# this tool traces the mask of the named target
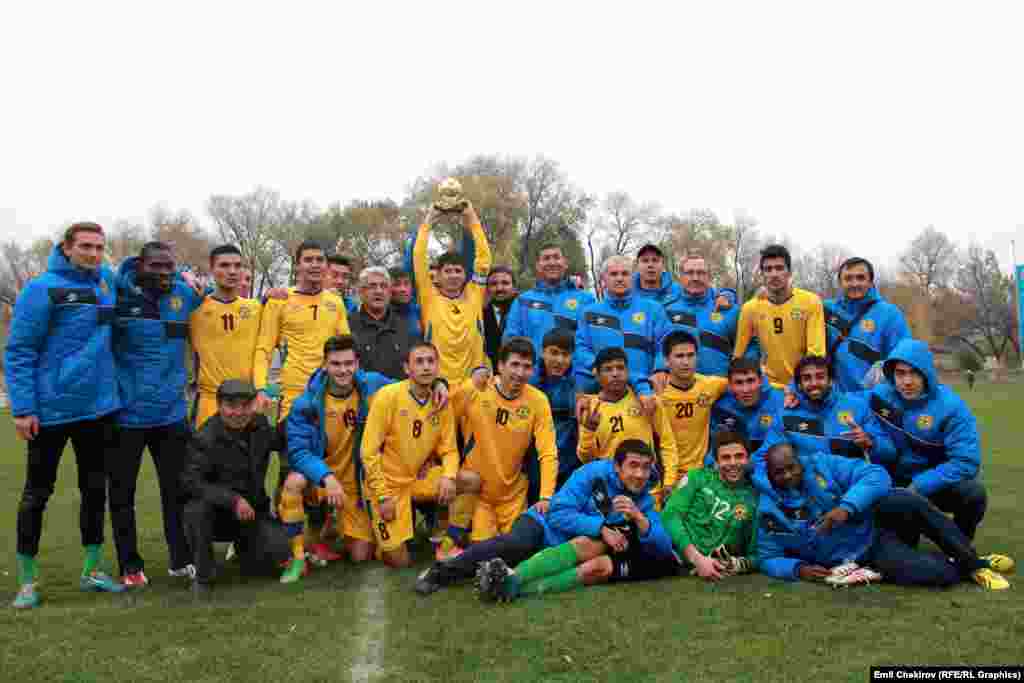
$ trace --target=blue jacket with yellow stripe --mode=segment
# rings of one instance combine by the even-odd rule
[[[712,434],[725,430],[734,431],[744,435],[748,441],[751,462],[762,462],[768,449],[776,443],[783,441],[783,432],[779,427],[782,417],[784,394],[782,390],[771,386],[767,378],[763,377],[758,403],[748,408],[742,405],[729,390],[713,404],[710,420]],[[709,449],[705,462],[705,467],[712,467],[715,463],[714,453]]]
[[[577,333],[579,316],[582,310],[596,302],[594,295],[584,290],[576,288],[568,279],[564,279],[556,285],[550,285],[540,280],[533,289],[522,293],[514,300],[507,313],[504,332],[502,336],[503,341],[513,337],[525,337],[531,339],[538,357],[543,349],[543,339],[552,329],[559,328],[564,329],[573,334]],[[534,378],[539,377],[540,363],[535,363]]]
[[[123,406],[118,415],[119,425],[131,428],[157,427],[184,421],[187,413],[185,390],[187,379],[186,358],[190,315],[202,302],[203,296],[197,293],[179,277],[175,278],[170,292],[156,297],[135,283],[137,257],[124,260],[119,270],[114,351],[117,367],[117,378]]]
[[[121,405],[116,381],[117,373],[112,352],[112,327],[116,294],[116,277],[110,269],[87,270],[72,266],[58,245],[49,255],[47,271],[27,283],[17,298],[5,351],[5,375],[12,415],[16,417],[35,415],[42,427],[98,418],[116,411]]]
[[[608,294],[602,301],[586,306],[581,312],[576,334],[573,364],[575,370],[577,388],[584,393],[596,393],[599,389],[592,368],[595,357],[603,349],[611,347],[624,348],[628,361],[629,383],[640,396],[653,393],[648,377],[656,370],[664,367],[662,342],[671,329],[663,307],[654,300],[638,297],[629,292],[621,298]]]
[[[697,373],[726,377],[735,345],[737,328],[741,307],[736,305],[736,295],[733,290],[709,288],[702,297],[694,297],[681,290],[679,296],[665,303],[666,313],[673,330],[682,329],[695,336],[699,341]],[[753,339],[743,356],[760,360],[760,345]],[[716,311],[716,299],[721,295],[733,300],[732,308]]]
[[[791,384],[788,389],[798,397],[799,405],[795,408],[783,408],[779,427],[783,430],[785,439],[792,444],[798,454],[828,453],[862,459],[869,455],[872,460],[890,460],[894,452],[893,441],[872,412],[866,399],[863,395],[844,392],[833,386],[822,401],[812,401],[795,384]],[[866,453],[850,439],[841,435],[852,429],[854,424],[859,425],[871,437],[873,444],[870,454]]]
[[[834,382],[844,391],[862,391],[864,379],[874,362],[885,360],[900,341],[912,337],[911,331],[900,308],[882,298],[873,287],[862,300],[850,300],[845,297],[825,300],[823,304],[828,342],[828,349],[832,352]]]

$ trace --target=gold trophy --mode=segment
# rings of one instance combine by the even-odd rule
[[[461,214],[469,204],[463,195],[463,189],[460,182],[455,178],[449,177],[440,182],[436,189],[437,198],[432,205],[437,210],[446,214]]]

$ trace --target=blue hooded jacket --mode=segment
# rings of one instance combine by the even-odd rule
[[[548,377],[543,371],[543,362],[536,364],[542,367],[541,373],[530,380],[530,384],[541,390],[548,399],[551,409],[555,428],[558,453],[558,477],[561,481],[582,464],[577,456],[578,435],[578,425],[575,414],[575,404],[576,388],[571,365],[563,377]]]
[[[615,471],[613,459],[602,459],[587,464],[576,470],[567,482],[551,499],[548,514],[542,515],[532,508],[527,512],[545,528],[545,545],[554,547],[579,536],[594,538],[599,537],[603,525],[622,525],[627,523],[623,514],[611,510],[612,500],[619,495],[629,496],[650,522],[648,532],[638,538],[646,554],[656,557],[672,558],[673,552],[672,543],[655,508],[654,500],[650,492],[652,481],[643,493],[635,494],[626,489]]]
[[[5,353],[5,375],[12,415],[16,417],[35,415],[42,427],[98,418],[118,410],[120,406],[112,344],[112,327],[116,297],[116,278],[110,269],[87,270],[73,267],[58,246],[49,255],[47,271],[27,283],[17,298]]]
[[[321,485],[323,478],[333,471],[325,462],[325,452],[327,444],[325,406],[329,375],[322,369],[318,369],[312,375],[303,394],[294,402],[286,422],[287,448],[290,467],[300,473],[310,482],[317,486]],[[353,456],[358,482],[363,478],[360,454],[361,435],[366,423],[369,397],[382,387],[397,381],[379,373],[357,371],[354,379],[359,398],[356,420],[357,429],[353,444]]]
[[[906,338],[898,344],[882,367],[887,381],[875,386],[870,395],[870,406],[885,430],[892,438],[895,448],[888,458],[878,457],[877,461],[883,463],[899,484],[909,483],[921,494],[927,496],[956,483],[976,478],[980,468],[981,446],[975,417],[961,398],[949,387],[939,382],[927,343]],[[904,400],[893,384],[893,368],[897,362],[906,363],[921,373],[926,381],[923,396],[912,401]]]
[[[423,339],[423,331],[421,325],[421,312],[420,305],[414,301],[407,304],[395,303],[391,304],[392,309],[407,321],[410,337],[412,339]]]
[[[772,486],[765,471],[759,469],[754,476],[754,484],[760,493],[757,536],[760,570],[767,575],[786,580],[798,580],[800,565],[814,564],[830,568],[848,561],[860,561],[870,550],[876,538],[873,510],[874,504],[891,490],[891,481],[884,468],[860,460],[819,453],[797,457],[804,468],[802,484],[799,489],[778,490]],[[850,512],[850,519],[844,524],[832,527],[828,533],[819,533],[816,527],[822,516],[839,505]]]
[[[828,348],[832,353],[834,383],[842,390],[852,392],[864,390],[863,380],[874,363],[886,359],[899,342],[906,338],[911,338],[911,331],[900,308],[882,298],[875,288],[871,288],[863,299],[852,301],[844,297],[823,301],[828,343]],[[850,325],[864,309],[868,310],[851,330]],[[842,333],[847,335],[837,347],[836,342]]]
[[[737,328],[741,307],[736,305],[736,295],[734,290],[709,288],[702,297],[694,297],[680,289],[680,295],[665,304],[666,313],[673,330],[681,329],[695,336],[699,341],[697,373],[726,377],[735,345]],[[754,339],[743,356],[759,360],[761,356],[760,346]],[[716,300],[721,294],[732,300],[732,308],[716,311]]]
[[[131,428],[144,428],[162,426],[184,421],[187,413],[185,390],[187,381],[186,358],[190,315],[203,302],[203,295],[197,293],[179,277],[175,276],[171,291],[156,298],[136,285],[137,257],[125,259],[119,270],[116,312],[116,327],[113,346],[117,365],[117,376],[123,407],[118,414],[119,425]]]
[[[793,409],[783,408],[779,428],[784,431],[784,439],[791,443],[799,456],[822,452],[865,460],[865,452],[850,439],[840,435],[851,430],[854,422],[864,429],[874,442],[869,456],[875,460],[891,459],[894,452],[893,441],[872,412],[864,395],[844,392],[833,385],[822,402],[813,401],[800,390],[794,382],[788,388],[799,400],[799,406]]]
[[[784,395],[782,390],[771,386],[766,377],[762,377],[762,383],[758,402],[750,408],[743,406],[729,390],[713,404],[710,421],[712,434],[724,430],[735,431],[742,434],[747,438],[751,452],[751,462],[761,462],[770,447],[783,440],[783,433],[778,427],[782,418]],[[713,467],[716,461],[713,452],[709,449],[705,462],[705,467]]]
[[[532,289],[522,293],[514,300],[506,316],[505,328],[502,337],[503,341],[516,336],[530,338],[538,355],[542,352],[544,336],[557,327],[564,329],[573,334],[577,333],[579,313],[586,307],[596,302],[594,294],[578,288],[567,279],[563,279],[559,284],[553,286],[541,281]],[[535,379],[539,378],[539,364],[535,364]]]
[[[662,272],[659,287],[655,289],[646,289],[641,286],[640,273],[634,273],[633,278],[633,291],[636,296],[640,298],[649,298],[665,306],[670,302],[684,295],[681,285],[667,272]]]
[[[618,347],[624,350],[628,359],[629,382],[640,396],[652,394],[652,388],[648,378],[655,370],[663,368],[662,343],[671,328],[662,306],[651,299],[639,298],[628,292],[624,297],[606,296],[604,300],[590,305],[582,310],[576,334],[573,361],[577,387],[584,393],[596,393],[599,388],[592,370],[595,357],[603,348]]]

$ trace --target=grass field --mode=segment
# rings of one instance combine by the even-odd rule
[[[0,416],[0,486],[7,523],[0,525],[4,607],[0,608],[0,679],[8,681],[333,681],[341,680],[458,681],[699,681],[865,681],[871,664],[1007,664],[1024,662],[1024,607],[1019,586],[1001,593],[987,593],[970,583],[943,591],[874,586],[836,591],[821,585],[781,583],[759,575],[738,578],[715,587],[684,578],[639,584],[594,588],[500,607],[481,605],[467,586],[421,598],[410,591],[417,569],[398,572],[341,564],[316,572],[298,586],[283,587],[272,580],[243,582],[234,568],[227,569],[211,606],[192,606],[186,586],[168,579],[153,467],[144,465],[139,500],[141,544],[152,586],[141,593],[115,596],[78,593],[76,580],[81,561],[73,458],[67,452],[48,511],[40,561],[44,607],[24,614],[5,607],[15,592],[14,517],[24,477],[24,446],[16,441],[8,415]],[[977,539],[981,551],[1000,550],[1024,560],[1024,523],[1016,502],[1024,482],[1019,405],[1024,398],[1024,385],[980,385],[967,397],[979,416],[985,450],[983,478],[990,491],[989,511]],[[107,561],[114,565],[108,528]],[[420,559],[426,561],[426,547],[418,546]]]

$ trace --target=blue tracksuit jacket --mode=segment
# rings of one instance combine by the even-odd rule
[[[672,543],[654,506],[654,500],[648,489],[640,494],[633,494],[624,487],[615,470],[613,459],[604,459],[589,463],[576,470],[567,482],[551,499],[548,514],[541,515],[531,508],[528,513],[545,528],[545,545],[552,546],[559,545],[579,536],[599,537],[602,525],[624,525],[626,521],[622,514],[612,510],[612,499],[619,495],[628,495],[650,523],[647,534],[638,537],[646,554],[658,557],[672,558],[673,554]]]
[[[769,448],[783,439],[783,431],[779,429],[783,407],[784,395],[782,390],[772,387],[767,378],[763,378],[758,403],[749,408],[744,407],[731,392],[727,392],[713,404],[710,421],[712,434],[722,430],[736,431],[746,436],[751,450],[751,462],[761,462]],[[714,453],[709,449],[705,462],[705,467],[712,467],[715,463]]]
[[[673,330],[682,329],[700,339],[697,372],[705,375],[726,376],[735,345],[737,326],[741,308],[734,303],[736,298],[734,290],[709,288],[703,297],[692,297],[684,291],[676,298],[665,304],[666,313]],[[715,302],[720,294],[733,299],[733,306],[725,310],[715,310]],[[761,353],[759,344],[753,340],[743,356],[760,360]]]
[[[294,403],[287,419],[286,430],[289,466],[319,487],[322,483],[323,478],[332,471],[325,461],[325,451],[327,446],[325,409],[328,374],[320,368],[310,378],[305,391]],[[359,396],[356,420],[357,430],[353,443],[353,456],[358,482],[362,476],[360,455],[361,435],[366,423],[369,397],[383,386],[396,381],[379,373],[357,371],[355,377],[355,388]]]
[[[851,440],[840,435],[852,428],[851,421],[863,428],[871,437],[873,444],[870,455],[874,459],[890,459],[894,451],[892,440],[873,414],[864,395],[844,392],[833,386],[822,402],[812,401],[792,383],[788,389],[797,396],[800,402],[799,406],[793,409],[783,408],[780,428],[784,431],[784,438],[791,443],[798,454],[805,455],[821,452],[864,459],[865,453]]]
[[[835,384],[844,391],[863,391],[862,381],[874,362],[885,360],[900,341],[912,335],[901,309],[883,298],[873,287],[862,300],[852,301],[843,297],[823,301],[828,345],[833,354],[833,375]],[[851,329],[850,324],[865,309],[869,310]],[[847,334],[842,343],[835,345],[841,334]]]
[[[531,380],[531,384],[544,392],[550,404],[554,422],[558,455],[558,478],[564,479],[581,465],[577,454],[578,436],[578,425],[575,415],[575,396],[576,392],[573,372],[571,366],[566,374],[559,378],[548,378],[542,369],[540,375]],[[539,365],[544,366],[542,361]]]
[[[164,426],[185,420],[187,412],[185,390],[187,381],[186,358],[190,315],[202,302],[203,298],[179,278],[175,278],[171,292],[155,298],[135,284],[136,256],[123,261],[119,271],[114,350],[117,367],[117,378],[123,406],[117,418],[121,426],[132,428]]]
[[[646,289],[641,287],[639,273],[634,273],[633,280],[633,293],[640,298],[649,298],[663,305],[667,305],[671,301],[675,300],[684,295],[684,292],[680,284],[674,280],[668,272],[663,272],[661,276],[659,287],[655,289]]]
[[[664,367],[661,345],[671,328],[662,306],[651,299],[640,298],[628,293],[620,298],[609,295],[603,300],[585,307],[581,313],[576,334],[573,364],[576,374],[576,385],[583,393],[596,393],[599,389],[592,368],[595,357],[605,347],[623,347],[628,359],[629,381],[638,394],[644,395],[653,393],[648,377],[656,370]]]
[[[896,446],[890,457],[876,457],[876,461],[884,464],[899,484],[909,483],[921,494],[927,496],[958,482],[976,478],[980,469],[981,447],[975,417],[961,398],[951,389],[938,381],[931,354],[925,342],[906,338],[898,344],[883,366],[887,381],[879,384],[870,393],[871,408]],[[925,393],[921,398],[910,402],[902,398],[892,383],[893,369],[896,362],[907,363],[923,374],[926,380]]]
[[[554,328],[562,328],[573,334],[577,333],[579,313],[586,307],[596,302],[594,295],[589,292],[577,288],[567,279],[563,279],[559,284],[552,286],[540,281],[536,287],[520,294],[513,302],[507,313],[504,332],[502,337],[503,341],[516,336],[525,337],[531,340],[538,355],[542,352],[544,336]],[[535,363],[535,379],[539,378],[539,363]]]
[[[5,377],[12,416],[36,416],[43,427],[103,417],[121,408],[112,347],[112,327],[116,297],[116,275],[106,267],[93,271],[76,268],[67,259],[58,246],[50,254],[46,271],[28,282],[17,298],[5,352]]]
[[[800,565],[815,564],[829,568],[850,561],[859,561],[868,553],[876,538],[872,507],[890,491],[891,481],[884,468],[860,460],[819,453],[798,457],[804,469],[802,484],[799,489],[778,490],[773,487],[764,471],[757,471],[753,481],[760,494],[757,536],[760,571],[772,577],[788,580],[798,580]],[[846,508],[852,515],[845,524],[832,527],[828,533],[819,533],[815,527],[822,516],[838,505]]]

